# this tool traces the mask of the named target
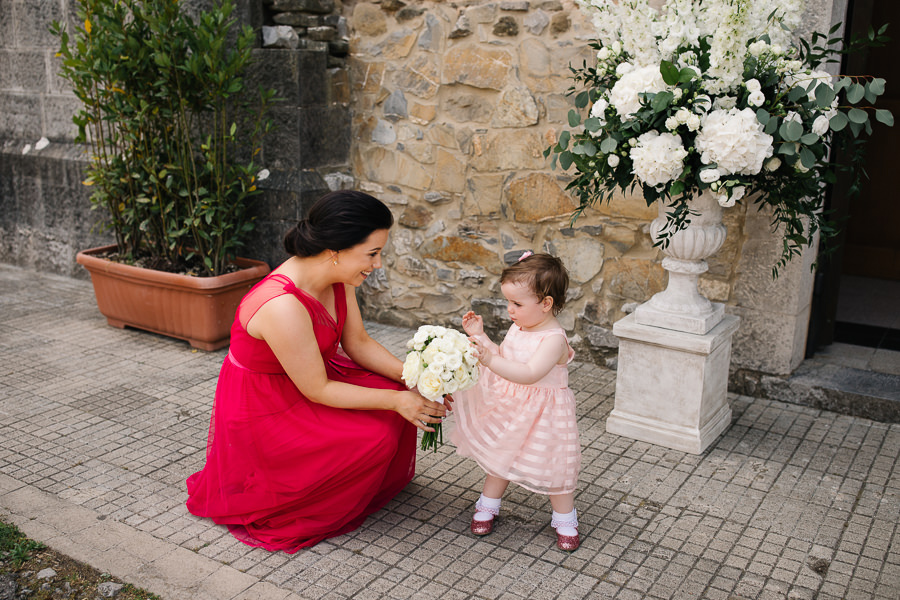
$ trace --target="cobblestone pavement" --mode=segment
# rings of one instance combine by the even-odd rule
[[[218,369],[226,352],[193,352],[186,343],[139,331],[110,328],[96,308],[90,283],[0,265],[0,514],[48,545],[170,599],[465,599],[587,598],[830,599],[900,599],[900,471],[900,427],[791,405],[732,395],[733,426],[702,455],[691,455],[606,433],[604,423],[613,405],[615,372],[592,364],[574,362],[570,379],[576,394],[584,460],[577,498],[583,546],[571,555],[556,550],[547,499],[510,486],[495,533],[480,539],[467,530],[483,476],[475,463],[456,456],[448,444],[435,453],[419,453],[416,477],[405,491],[356,531],[291,555],[250,548],[234,540],[224,528],[189,514],[184,507],[186,476],[202,467],[208,423]],[[399,355],[411,331],[369,323],[370,333]]]

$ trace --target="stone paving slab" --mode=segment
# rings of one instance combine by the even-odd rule
[[[547,499],[511,485],[494,534],[481,539],[470,535],[467,528],[483,477],[475,462],[457,457],[449,444],[435,453],[419,453],[414,482],[356,531],[291,555],[243,546],[223,528],[186,512],[184,478],[202,467],[209,417],[217,373],[225,352],[194,352],[186,343],[139,331],[110,328],[96,308],[90,283],[0,265],[0,513],[38,540],[171,600],[215,599],[486,599],[567,598],[839,599],[900,599],[900,473],[900,426],[774,401],[730,394],[734,423],[703,455],[691,455],[606,433],[605,421],[613,405],[616,372],[588,363],[572,363],[571,381],[577,400],[584,464],[576,499],[584,544],[570,555],[556,550]],[[412,331],[369,323],[370,333],[400,356]]]

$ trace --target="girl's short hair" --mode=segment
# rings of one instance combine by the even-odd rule
[[[340,190],[325,194],[313,204],[306,216],[287,232],[284,239],[284,249],[289,255],[301,257],[314,256],[325,250],[341,251],[363,242],[376,230],[389,229],[393,224],[393,216],[388,207],[379,200],[365,193],[351,190]]]
[[[528,285],[539,301],[548,296],[553,300],[553,314],[557,316],[564,306],[566,301],[566,294],[569,282],[569,278],[567,270],[560,259],[548,254],[532,254],[505,268],[502,272],[500,278],[500,284],[508,282]]]

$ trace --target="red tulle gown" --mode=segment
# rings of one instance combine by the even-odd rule
[[[347,310],[343,284],[334,285],[337,323],[321,304],[281,275],[271,275],[255,286],[243,299],[232,328],[230,351],[220,371],[210,425],[205,468],[187,478],[189,512],[227,526],[234,536],[246,544],[291,553],[322,540],[354,530],[404,488],[414,476],[416,428],[394,411],[341,409],[314,403],[302,395],[283,369],[266,343],[247,334],[246,323],[267,300],[292,293],[307,309],[312,319],[315,335],[330,379],[371,388],[404,389],[404,385],[362,368],[338,350]]]

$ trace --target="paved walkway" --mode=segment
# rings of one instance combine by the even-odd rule
[[[702,456],[689,455],[606,433],[605,420],[613,405],[615,372],[591,364],[575,363],[570,374],[578,403],[584,462],[577,500],[584,545],[571,555],[556,550],[547,499],[510,487],[495,534],[479,539],[467,532],[473,504],[480,490],[481,474],[473,462],[458,458],[448,445],[435,454],[420,454],[415,478],[405,491],[356,531],[291,555],[246,547],[210,521],[195,518],[185,510],[185,478],[201,467],[216,376],[225,352],[195,352],[185,343],[142,332],[110,328],[96,309],[90,283],[0,265],[0,516],[17,524],[25,533],[61,551],[170,600],[285,599],[548,599],[552,598],[685,599],[900,599],[900,427],[768,400],[732,395],[733,426]],[[411,331],[372,324],[371,333],[398,354]]]

